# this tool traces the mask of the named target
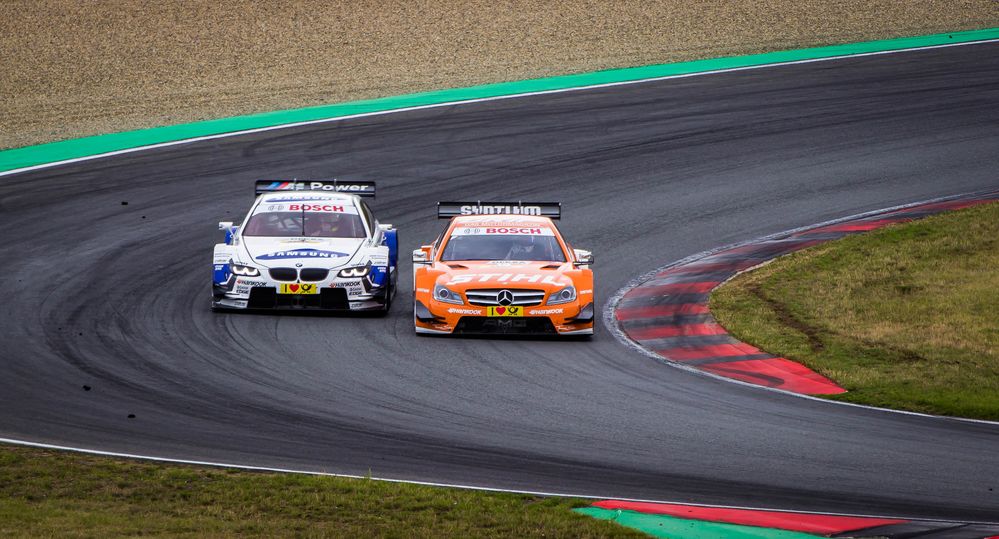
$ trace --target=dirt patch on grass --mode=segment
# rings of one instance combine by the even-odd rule
[[[784,305],[780,302],[768,296],[757,282],[747,286],[747,290],[750,294],[763,303],[772,311],[781,324],[787,328],[794,330],[804,335],[812,352],[818,353],[823,350],[825,346],[822,340],[820,331],[816,328],[804,323],[800,320]]]
[[[400,2],[360,1],[263,2],[249,1],[157,1],[5,0],[0,7],[0,149],[74,137],[264,111],[361,99],[418,91],[586,71],[845,42],[999,26],[999,4],[993,0],[926,0],[905,3],[892,0],[726,1],[600,1],[566,0],[557,3],[456,0]]]
[[[711,294],[711,312],[734,336],[772,354],[796,360],[835,380],[850,391],[834,398],[860,403],[932,413],[995,420],[999,417],[999,274],[999,202],[838,240],[797,252],[734,278]]]

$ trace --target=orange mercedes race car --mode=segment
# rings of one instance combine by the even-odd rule
[[[561,203],[457,202],[439,202],[438,217],[452,219],[433,245],[426,245],[413,252],[414,272],[414,322],[416,332],[424,334],[521,334],[544,335],[592,335],[594,327],[593,257],[590,252],[571,248],[552,221],[561,217]]]

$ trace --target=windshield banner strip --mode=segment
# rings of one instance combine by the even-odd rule
[[[480,235],[493,236],[554,236],[554,232],[550,227],[529,225],[525,226],[510,225],[500,226],[491,225],[481,226],[476,225],[467,227],[456,227],[452,232],[452,236],[476,236]]]
[[[258,195],[269,192],[296,191],[309,191],[334,192],[360,195],[358,196],[375,197],[375,182],[369,181],[344,181],[333,179],[324,179],[322,180],[258,180],[255,184],[255,194]]]
[[[464,201],[462,202],[438,202],[438,218],[442,219],[466,215],[519,215],[548,217],[554,219],[559,219],[561,215],[561,202],[538,202],[510,201],[504,202],[482,201]]]

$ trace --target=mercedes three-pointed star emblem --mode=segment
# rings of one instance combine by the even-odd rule
[[[512,292],[508,290],[501,290],[497,295],[497,300],[499,304],[503,306],[507,306],[512,304],[514,300],[514,296]]]

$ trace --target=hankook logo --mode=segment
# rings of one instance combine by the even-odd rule
[[[513,303],[514,297],[513,293],[508,290],[501,290],[497,295],[497,301],[500,305],[505,306],[511,305]]]

